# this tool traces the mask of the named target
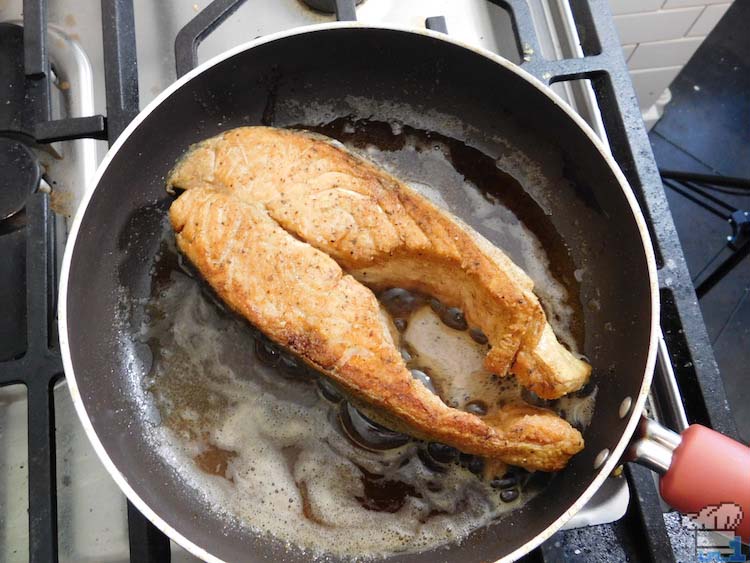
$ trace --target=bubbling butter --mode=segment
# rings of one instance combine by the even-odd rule
[[[153,367],[146,383],[158,406],[163,422],[153,437],[159,451],[173,463],[186,483],[196,489],[215,511],[254,531],[265,532],[316,555],[331,554],[344,557],[381,556],[402,552],[416,552],[457,541],[527,501],[536,492],[530,487],[511,502],[503,502],[500,491],[458,464],[444,464],[437,471],[423,463],[418,454],[425,444],[412,440],[389,450],[371,451],[356,446],[341,429],[336,414],[342,406],[324,398],[313,375],[286,376],[260,362],[247,343],[255,337],[246,324],[219,310],[201,290],[198,281],[174,272],[170,286],[150,304],[155,313],[142,329],[141,336],[155,350]]]

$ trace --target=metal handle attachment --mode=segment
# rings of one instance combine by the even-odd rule
[[[651,419],[643,417],[639,424],[625,456],[628,461],[634,461],[651,469],[661,474],[667,473],[672,463],[673,452],[680,444],[682,440],[681,436]]]

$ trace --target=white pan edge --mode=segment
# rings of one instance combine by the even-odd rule
[[[166,99],[194,77],[206,70],[239,53],[267,43],[295,35],[338,28],[380,29],[413,33],[427,36],[468,49],[507,69],[535,86],[574,121],[583,131],[614,173],[629,204],[639,231],[647,262],[651,301],[651,320],[648,354],[641,388],[631,407],[630,417],[623,434],[590,484],[577,500],[545,530],[519,548],[497,560],[497,563],[514,561],[546,541],[586,504],[618,464],[640,419],[651,383],[655,366],[659,325],[659,292],[655,256],[645,220],[633,192],[621,170],[607,148],[587,123],[543,83],[517,65],[489,51],[468,44],[448,35],[428,30],[391,25],[374,25],[355,22],[332,22],[297,28],[268,35],[233,48],[203,63],[169,86],[141,111],[126,128],[105,156],[77,211],[69,234],[62,265],[59,293],[58,320],[60,346],[66,379],[74,405],[88,438],[102,463],[132,504],[160,530],[192,554],[211,563],[222,563],[222,561],[178,532],[142,500],[106,452],[89,418],[76,381],[68,337],[67,298],[71,262],[82,221],[94,192],[107,168],[119,150],[140,123]]]

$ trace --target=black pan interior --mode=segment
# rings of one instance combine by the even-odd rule
[[[585,436],[587,447],[552,482],[549,488],[498,526],[490,526],[471,535],[462,545],[403,558],[416,561],[459,560],[468,562],[500,558],[532,539],[568,509],[594,478],[593,460],[601,449],[615,447],[627,423],[618,416],[619,405],[626,396],[636,399],[641,387],[649,345],[652,304],[646,260],[638,229],[625,196],[605,160],[571,119],[536,87],[495,62],[465,48],[431,37],[393,30],[337,28],[289,36],[238,53],[198,75],[153,109],[117,152],[104,173],[84,215],[71,261],[67,298],[68,335],[75,376],[87,412],[105,450],[139,496],[173,528],[210,553],[226,560],[285,560],[297,557],[273,541],[225,524],[223,519],[205,509],[197,495],[182,485],[167,462],[153,452],[144,436],[154,419],[133,389],[151,361],[147,351],[127,344],[115,321],[122,292],[145,297],[162,225],[165,175],[190,144],[232,127],[259,123],[285,125],[301,121],[293,108],[306,108],[308,121],[314,107],[339,107],[333,114],[318,117],[319,123],[349,113],[348,97],[410,105],[421,122],[437,132],[446,127],[442,114],[456,116],[467,128],[464,141],[474,143],[472,127],[486,135],[498,134],[528,154],[549,182],[525,187],[544,206],[566,243],[574,263],[588,269],[580,288],[585,317],[585,353],[591,359],[600,391],[593,421]],[[373,119],[388,122],[399,109],[395,104],[377,104]]]

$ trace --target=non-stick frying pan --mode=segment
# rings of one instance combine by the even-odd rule
[[[130,124],[106,157],[73,225],[64,261],[60,303],[60,335],[66,374],[74,401],[88,435],[106,467],[129,498],[160,529],[195,554],[208,560],[284,560],[296,557],[281,544],[244,528],[227,526],[223,517],[205,508],[200,495],[182,482],[169,462],[155,452],[145,437],[155,424],[151,406],[143,399],[142,378],[149,368],[150,355],[125,335],[118,319],[123,294],[146,297],[166,210],[164,176],[191,144],[232,127],[255,124],[314,125],[367,108],[368,118],[383,122],[398,121],[431,131],[446,132],[471,146],[481,138],[498,138],[527,158],[520,167],[534,171],[522,181],[564,241],[572,262],[587,271],[579,286],[585,326],[585,352],[594,367],[594,381],[599,389],[593,420],[585,433],[586,447],[540,494],[500,523],[474,531],[462,544],[402,558],[411,561],[459,560],[468,562],[518,558],[557,531],[591,496],[617,466],[638,426],[640,439],[632,450],[656,454],[650,465],[667,469],[680,436],[640,421],[654,366],[659,315],[655,262],[645,223],[634,197],[616,163],[586,124],[537,80],[504,59],[437,33],[339,23],[311,27],[266,37],[237,48],[200,66],[167,89]],[[674,459],[692,457],[695,444],[719,455],[735,455],[734,461],[714,462],[730,487],[722,491],[704,481],[699,488],[709,496],[668,497],[678,508],[694,510],[704,504],[735,501],[750,509],[750,489],[746,477],[747,449],[734,443],[704,446],[702,430],[684,439]],[[678,491],[695,473],[674,462],[668,483]]]

